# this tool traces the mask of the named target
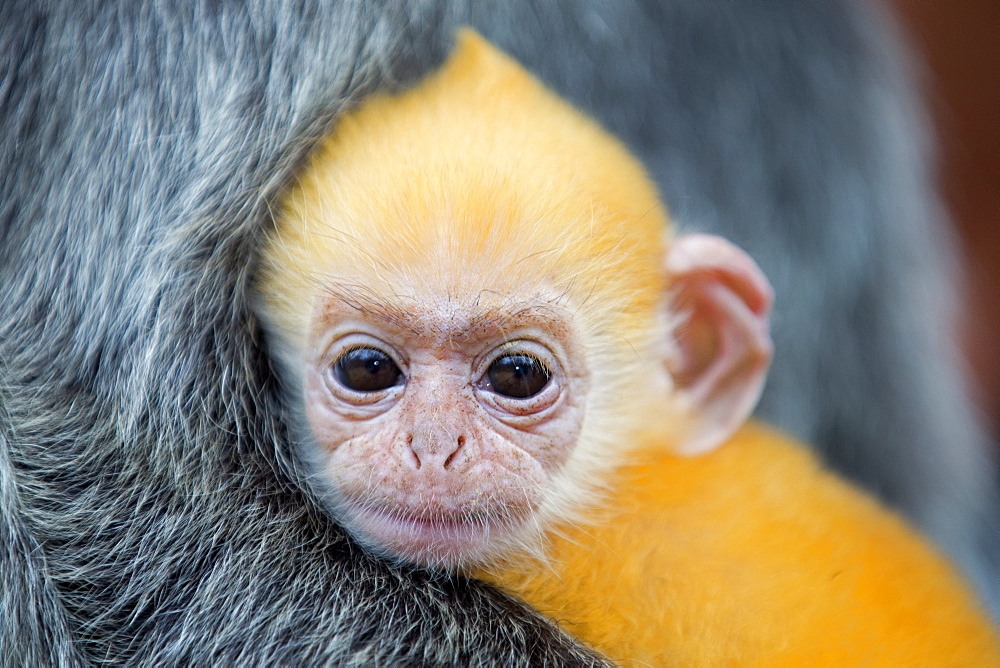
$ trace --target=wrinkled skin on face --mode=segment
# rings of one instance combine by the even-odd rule
[[[329,295],[320,301],[304,378],[305,413],[314,439],[313,460],[329,485],[338,514],[356,536],[381,552],[424,565],[450,567],[487,560],[532,527],[532,519],[551,478],[569,456],[580,432],[588,380],[584,361],[571,333],[569,312],[550,305],[525,303],[503,309],[485,309],[481,303],[457,305],[444,299],[428,300],[411,307],[359,306]]]

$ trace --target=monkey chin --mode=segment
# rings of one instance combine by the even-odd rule
[[[442,511],[417,513],[410,509],[376,507],[369,504],[352,504],[339,508],[345,524],[352,535],[370,551],[394,560],[435,570],[457,571],[487,564],[498,554],[509,550],[530,523],[530,509],[506,506],[491,512],[476,512]]]

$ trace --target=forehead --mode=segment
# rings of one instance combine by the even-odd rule
[[[566,337],[572,315],[562,297],[541,293],[529,297],[507,298],[492,292],[483,291],[469,295],[427,294],[409,296],[400,294],[384,295],[373,292],[335,288],[322,291],[317,306],[317,324],[323,328],[335,327],[339,323],[361,320],[387,330],[431,340],[445,339],[458,341],[490,337],[528,329],[541,331],[559,338]]]
[[[649,260],[656,265],[666,217],[651,181],[626,147],[539,84],[516,63],[480,40],[464,40],[443,68],[404,94],[375,96],[345,116],[313,156],[284,200],[280,240],[312,259],[307,265],[321,267],[332,257],[340,269],[356,266],[378,273],[394,270],[405,277],[414,267],[436,281],[436,274],[451,267],[465,275],[471,267],[482,284],[491,285],[503,280],[487,272],[526,273],[518,278],[528,281],[539,268],[561,270],[569,262],[597,263],[605,276],[626,255],[630,267]],[[562,273],[581,270],[573,265]]]
[[[647,176],[625,147],[542,87],[514,62],[482,44],[458,49],[444,69],[399,96],[375,96],[341,119],[333,134],[325,139],[282,199],[276,230],[265,249],[261,288],[276,319],[283,315],[298,337],[308,330],[317,298],[327,310],[340,302],[343,317],[367,317],[403,330],[421,327],[457,338],[487,327],[500,332],[534,320],[556,328],[558,307],[571,303],[577,324],[596,329],[599,322],[646,314],[659,296],[666,215]],[[348,286],[335,294],[328,293],[331,285]],[[540,290],[547,285],[562,301]]]

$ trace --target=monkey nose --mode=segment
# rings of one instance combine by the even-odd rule
[[[466,443],[466,435],[460,435],[456,438],[440,437],[422,437],[409,434],[407,438],[407,445],[408,463],[416,470],[428,468],[432,469],[449,470],[453,468],[458,461]]]

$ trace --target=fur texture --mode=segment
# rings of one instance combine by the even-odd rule
[[[463,31],[458,46],[443,68],[400,96],[375,96],[347,115],[302,170],[279,211],[277,230],[263,252],[258,290],[269,343],[282,360],[292,406],[304,406],[302,375],[317,344],[307,341],[326,316],[319,305],[332,295],[366,305],[360,309],[405,308],[409,318],[460,338],[464,322],[483,322],[494,314],[533,310],[565,313],[572,331],[571,374],[584,377],[589,388],[567,400],[583,402],[583,428],[566,461],[543,485],[531,522],[496,552],[524,549],[538,553],[539,530],[591,503],[594,491],[622,459],[629,440],[616,438],[651,413],[667,411],[665,379],[658,393],[645,380],[668,335],[660,314],[666,294],[663,241],[668,219],[644,170],[620,143],[538,83],[523,68],[470,31]],[[312,470],[321,493],[333,477],[318,470],[322,448],[304,429],[300,448],[318,455]],[[370,475],[370,464],[363,464],[357,475]],[[552,317],[544,325],[557,328],[562,321]],[[525,485],[520,475],[510,485]],[[523,494],[534,499],[535,487]],[[503,469],[517,464],[504,459]]]
[[[288,449],[270,369],[248,301],[253,252],[270,222],[269,204],[317,139],[345,108],[376,88],[401,86],[438,64],[458,24],[470,23],[619,135],[642,156],[681,221],[724,231],[759,257],[778,291],[777,360],[762,412],[823,448],[832,462],[917,518],[985,583],[997,587],[996,488],[960,383],[946,323],[948,248],[914,131],[913,97],[891,35],[858,3],[549,2],[418,1],[361,3],[78,3],[10,1],[0,14],[0,291],[0,484],[0,661],[17,665],[234,660],[257,662],[564,660],[572,649],[508,600],[461,580],[432,580],[367,559],[329,523],[287,468]]]
[[[375,96],[346,116],[303,169],[279,214],[276,234],[264,253],[261,292],[272,337],[302,351],[310,328],[323,319],[326,291],[361,290],[370,309],[403,303],[414,328],[436,326],[459,338],[468,321],[486,318],[493,307],[549,295],[548,308],[569,310],[581,350],[571,369],[588,381],[581,438],[542,498],[535,520],[542,529],[564,520],[543,560],[518,559],[517,544],[498,546],[520,569],[497,571],[491,581],[519,595],[612,658],[652,665],[786,664],[991,665],[1000,662],[1000,640],[973,593],[949,564],[894,515],[821,468],[813,457],[776,433],[751,426],[718,451],[687,457],[675,455],[678,427],[660,351],[673,333],[660,318],[671,291],[664,266],[667,217],[642,169],[623,146],[552,95],[515,62],[466,30],[443,68],[400,96]],[[594,480],[611,483],[594,511]],[[381,469],[361,467],[357,475],[383,476]],[[306,364],[293,358],[289,371]],[[539,553],[529,536],[528,553]]]
[[[3,531],[0,645],[3,664],[289,664],[598,663],[596,658],[518,603],[477,583],[393,568],[364,554],[317,508],[290,472],[277,394],[246,299],[253,246],[268,217],[268,200],[317,130],[371,83],[397,74],[384,59],[402,61],[412,24],[405,12],[344,3],[292,17],[279,5],[215,4],[185,11],[167,5],[106,5],[72,9],[26,3],[5,15],[3,53],[18,66],[4,69],[3,216],[0,226],[0,353],[4,412]]]
[[[1000,636],[954,568],[893,514],[827,471],[804,448],[768,429],[750,425],[723,447],[699,458],[664,455],[664,436],[653,431],[637,438],[640,448],[630,465],[620,469],[611,503],[591,521],[565,529],[554,542],[547,567],[529,564],[493,572],[491,577],[624,665],[911,666],[1000,666]]]
[[[746,250],[758,262],[776,290],[772,329],[776,353],[757,415],[817,448],[826,462],[904,512],[960,562],[986,596],[1000,620],[1000,490],[997,463],[973,413],[954,340],[955,258],[930,166],[925,120],[907,61],[891,22],[874,2],[812,0],[782,3],[733,3],[645,0],[580,7],[574,3],[476,3],[468,23],[627,143],[654,176],[678,229],[716,232]],[[553,37],[566,34],[574,37],[564,44]]]

